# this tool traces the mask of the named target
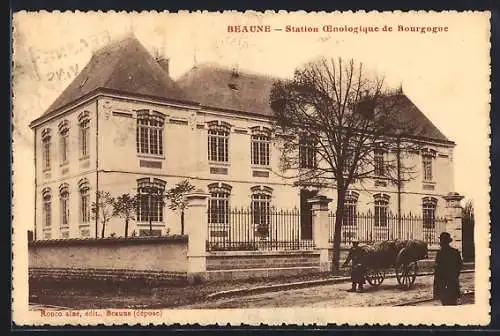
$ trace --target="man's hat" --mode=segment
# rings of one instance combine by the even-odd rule
[[[359,244],[359,240],[352,240],[352,244],[355,245]]]
[[[442,232],[439,237],[440,242],[444,242],[448,243],[452,241],[451,235],[447,232]]]

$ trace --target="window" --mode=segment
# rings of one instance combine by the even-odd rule
[[[138,199],[137,220],[140,222],[163,222],[163,214],[164,204],[163,197],[166,183],[159,179],[154,179],[144,178],[138,180]]]
[[[316,166],[316,156],[314,143],[310,140],[306,139],[305,137],[301,137],[299,141],[299,160],[300,168],[315,168]]]
[[[228,146],[230,129],[230,125],[226,123],[222,122],[213,122],[209,123],[208,138],[208,157],[209,161],[222,162],[228,162]]]
[[[164,121],[164,117],[160,112],[145,110],[137,111],[137,132],[136,137],[137,153],[141,154],[158,155],[163,155],[163,139]]]
[[[79,120],[79,143],[80,157],[87,157],[89,154],[89,147],[90,147],[89,143],[90,137],[89,139],[90,126],[89,128],[90,123],[89,114],[87,111],[80,113]]]
[[[270,213],[270,205],[271,201],[272,189],[268,187],[257,186],[251,189],[252,193],[252,204],[251,202],[252,219],[255,230],[256,235],[262,238],[269,237]]]
[[[422,201],[423,227],[426,228],[434,228],[435,226],[435,213],[436,211],[437,199],[432,197],[425,197]]]
[[[68,163],[69,157],[69,127],[68,122],[67,120],[63,120],[59,125],[60,143],[60,156],[61,164],[65,164]]]
[[[49,188],[44,188],[42,191],[42,202],[43,200],[42,213],[43,227],[51,227],[52,215],[52,211],[51,200],[52,202],[51,193],[51,189]]]
[[[344,211],[343,226],[356,226],[357,224],[357,203],[359,195],[357,192],[352,191],[347,193],[344,205]]]
[[[424,150],[422,154],[422,161],[423,177],[424,181],[432,181],[433,179],[433,161],[435,157],[435,151],[431,150]]]
[[[375,227],[387,227],[388,223],[388,212],[389,196],[384,194],[378,194],[374,196],[374,202],[375,206],[374,210],[375,216]]]
[[[261,128],[257,127],[252,129],[251,142],[251,160],[252,164],[257,165],[269,166],[270,148],[270,131],[266,128]]]
[[[59,188],[60,201],[61,221],[61,227],[68,227],[69,225],[69,214],[70,216],[69,209],[69,188],[67,183],[63,183]]]
[[[88,180],[85,178],[79,181],[78,186],[79,184],[80,198],[80,222],[86,224],[90,223],[90,191],[89,193],[90,188]]]
[[[376,150],[374,154],[374,175],[377,176],[381,177],[385,175],[385,169],[384,152],[380,150]]]
[[[209,218],[210,234],[214,236],[214,232],[217,232],[221,231],[225,233],[227,230],[227,226],[229,223],[229,198],[231,191],[232,187],[226,184],[222,183],[209,184],[208,189],[210,194],[209,203]]]
[[[50,129],[44,129],[42,132],[42,166],[44,171],[46,170],[50,170],[51,168],[51,133]]]

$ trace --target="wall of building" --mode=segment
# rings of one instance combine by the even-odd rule
[[[272,142],[269,167],[256,167],[251,164],[251,127],[259,126],[270,127],[268,120],[240,114],[202,109],[195,106],[185,106],[119,97],[102,96],[94,101],[73,109],[62,117],[47,122],[35,130],[37,142],[36,233],[37,240],[49,237],[41,226],[41,192],[44,187],[51,187],[53,195],[53,222],[50,238],[63,238],[59,228],[60,216],[58,189],[63,182],[70,185],[70,238],[81,237],[81,229],[90,230],[90,236],[95,237],[95,221],[87,228],[79,224],[78,180],[86,176],[91,186],[93,201],[97,190],[108,191],[115,197],[125,193],[135,194],[137,190],[137,179],[146,177],[159,178],[167,182],[167,189],[186,178],[194,185],[206,191],[209,184],[219,182],[228,183],[232,188],[230,198],[230,207],[249,207],[251,200],[251,187],[260,185],[272,188],[272,205],[282,209],[300,208],[300,188],[292,186],[293,180],[284,178],[279,168],[280,150],[278,142]],[[430,184],[422,180],[422,157],[416,153],[405,157],[404,165],[413,167],[415,172],[413,179],[403,185],[401,201],[402,214],[422,214],[422,197],[432,196],[437,198],[437,216],[444,215],[444,201],[441,197],[453,189],[453,149],[447,146],[428,144],[429,148],[437,152],[433,167],[434,180]],[[139,155],[136,148],[137,109],[151,109],[166,116],[163,143],[164,154],[159,156]],[[351,189],[359,192],[358,211],[362,212],[373,211],[375,194],[384,193],[390,195],[389,208],[393,213],[397,213],[397,187],[381,179],[367,179],[361,184],[353,185]],[[208,162],[208,122],[223,121],[231,125],[229,141],[229,159],[228,163]],[[97,131],[97,110],[99,120],[98,151],[95,150],[96,138],[91,136],[89,157],[83,161],[78,158],[78,115],[83,111],[88,111],[91,119],[90,134],[94,135]],[[65,117],[70,124],[70,159],[68,165],[60,168],[59,161],[58,123]],[[44,173],[41,168],[41,129],[51,127],[53,136],[52,147],[52,170]],[[154,228],[162,230],[162,234],[180,233],[180,214],[165,208],[164,215],[165,221]],[[124,224],[122,219],[113,217],[106,230],[106,236],[114,233],[118,236],[123,236]],[[318,192],[332,198],[330,209],[335,210],[336,193],[334,188],[324,188]],[[131,222],[129,233],[150,227]]]
[[[36,176],[35,197],[36,201],[35,218],[35,233],[36,239],[56,239],[63,238],[65,230],[61,231],[60,227],[61,221],[61,216],[59,196],[59,187],[66,182],[69,186],[70,217],[69,237],[81,237],[81,231],[90,230],[89,235],[94,237],[94,226],[81,223],[79,200],[79,192],[78,183],[81,179],[86,178],[90,186],[91,202],[95,200],[96,174],[96,101],[89,101],[45,122],[34,129],[35,137],[35,153],[36,159],[35,172]],[[88,112],[90,121],[89,128],[89,143],[88,154],[85,158],[80,156],[79,131],[78,117],[84,111]],[[60,150],[59,123],[63,120],[67,120],[69,128],[69,156],[66,164],[61,163]],[[42,131],[49,128],[51,132],[51,168],[44,170],[42,160]],[[44,226],[42,216],[42,207],[43,203],[42,192],[45,188],[50,188],[52,200],[52,219],[50,227]]]
[[[68,269],[72,268],[79,269],[123,270],[177,272],[182,273],[187,272],[187,238],[183,236],[134,239],[94,239],[32,242],[29,246],[29,269]]]

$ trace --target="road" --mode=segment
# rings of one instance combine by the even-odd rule
[[[398,287],[396,278],[385,279],[384,283],[378,288],[373,288],[368,285],[366,291],[362,293],[352,293],[345,291],[350,288],[350,283],[343,283],[317,286],[306,288],[228,298],[224,298],[212,301],[180,307],[178,308],[238,308],[303,307],[321,308],[336,307],[359,307],[382,306],[392,306],[406,302],[426,299],[432,297],[432,290],[433,276],[419,276],[411,290],[403,290]],[[474,290],[474,273],[462,273],[460,277],[461,290]],[[438,301],[426,302],[418,305],[439,305]]]

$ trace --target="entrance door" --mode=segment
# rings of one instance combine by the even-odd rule
[[[307,200],[317,195],[318,191],[311,191],[303,189],[300,192],[300,209],[301,231],[301,240],[312,240],[312,210],[311,212],[312,206]]]

